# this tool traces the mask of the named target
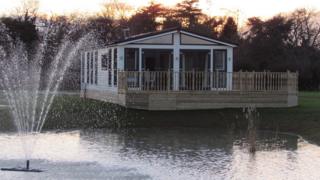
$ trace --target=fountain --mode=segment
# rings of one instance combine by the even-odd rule
[[[78,54],[80,49],[85,45],[89,38],[94,37],[89,33],[78,40],[74,41],[68,36],[62,40],[62,45],[58,48],[50,46],[48,42],[56,32],[54,27],[50,27],[46,28],[36,49],[35,53],[29,54],[25,45],[21,41],[12,39],[6,32],[6,27],[0,23],[0,33],[2,45],[0,41],[0,85],[8,103],[13,119],[16,128],[21,139],[25,154],[26,164],[26,168],[3,168],[0,170],[8,171],[41,172],[40,170],[30,168],[30,158],[37,139],[36,135],[41,132],[44,125],[51,106],[67,69],[71,66],[72,62]],[[50,48],[56,48],[55,54],[48,68],[43,68],[46,60],[46,51],[51,50]]]
[[[248,128],[247,130],[248,134],[247,136],[249,148],[249,152],[251,153],[255,153],[256,151],[256,147],[257,131],[259,120],[259,114],[257,111],[256,107],[252,106],[247,107],[243,108],[243,112],[245,116],[245,117],[248,121]]]
[[[1,168],[2,171],[15,171],[30,172],[43,172],[42,170],[36,169],[30,169],[30,160],[26,160],[26,167],[24,168]]]

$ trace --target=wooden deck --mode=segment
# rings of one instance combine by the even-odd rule
[[[265,107],[292,107],[298,105],[298,73],[292,72],[235,72],[231,73],[221,72],[195,72],[197,71],[173,73],[169,71],[157,72],[133,72],[123,71],[118,73],[118,91],[114,92],[86,89],[82,94],[89,98],[115,103],[129,108],[149,110],[187,110],[206,109],[229,108],[239,108],[248,106]]]

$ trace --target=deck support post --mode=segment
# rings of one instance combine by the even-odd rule
[[[213,59],[214,61],[213,57],[214,55],[214,51],[212,48],[210,51],[211,55],[210,56],[210,90],[213,90],[213,76],[214,78],[213,73],[213,68],[214,70],[213,63]]]
[[[239,72],[239,84],[240,92],[244,91],[243,90],[243,74],[241,69]]]

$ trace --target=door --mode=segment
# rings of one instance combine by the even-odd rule
[[[227,75],[228,77],[227,70],[227,51],[225,50],[214,50],[213,63],[213,67],[214,71],[213,76],[213,87],[216,88],[226,88],[227,80]]]
[[[142,52],[142,70],[145,72],[142,79],[144,88],[146,88],[152,90],[165,90],[170,88],[171,90],[172,86],[172,73],[171,75],[173,60],[172,62],[173,56],[173,51],[170,49],[143,49]]]

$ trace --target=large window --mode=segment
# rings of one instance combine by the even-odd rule
[[[183,71],[194,71],[192,70],[199,71],[208,71],[210,68],[209,63],[210,65],[210,51],[208,50],[181,50],[180,55],[180,67],[182,70]]]
[[[90,83],[93,84],[93,77],[94,79],[93,72],[94,67],[93,64],[94,61],[93,56],[93,52],[91,52],[90,55],[91,55],[91,59],[90,72],[91,73],[90,76]]]
[[[227,54],[226,50],[214,50],[214,69],[217,70],[225,71],[226,69],[226,62]]]
[[[81,82],[84,83],[85,83],[85,53],[82,53],[81,58]]]
[[[125,48],[125,70],[128,71],[138,71],[139,69],[139,49],[135,48]]]
[[[101,56],[101,69],[103,70],[107,70],[108,66],[108,54],[104,54],[102,55]]]
[[[114,67],[113,65],[114,73],[114,86],[117,86],[117,48],[115,48],[113,52],[114,60]]]
[[[95,84],[98,84],[98,51],[95,51]]]
[[[108,85],[111,86],[112,84],[112,49],[109,49],[108,54],[108,61],[107,65],[108,63],[108,69],[107,67],[108,71]]]
[[[88,51],[87,56],[87,82],[89,85],[90,81],[90,54]]]

